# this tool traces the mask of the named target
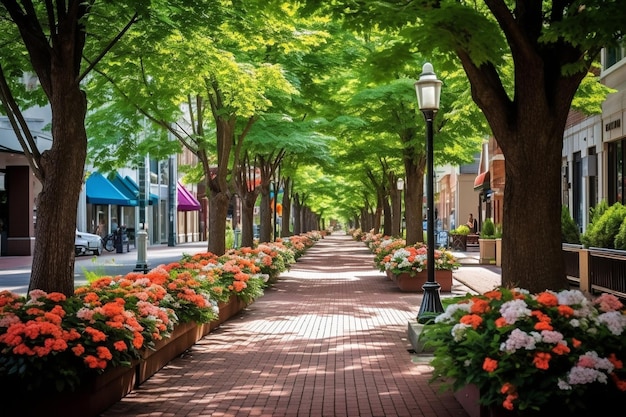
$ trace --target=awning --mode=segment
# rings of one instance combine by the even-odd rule
[[[474,185],[474,190],[477,191],[489,190],[491,188],[490,185],[490,173],[491,172],[487,171],[480,174],[475,178]]]
[[[178,211],[196,211],[201,209],[201,206],[198,200],[194,197],[192,193],[185,188],[179,181],[177,184]]]
[[[123,179],[129,187],[131,187],[136,194],[136,195],[138,199],[139,193],[139,186],[131,177],[127,176]],[[157,195],[153,193],[149,193],[149,199],[148,201],[149,205],[154,205],[158,204],[159,199],[158,195]]]
[[[110,182],[122,193],[128,198],[132,206],[138,206],[138,192],[117,172],[115,176]]]
[[[93,172],[86,181],[86,199],[88,204],[116,205],[129,206],[137,205],[135,200],[134,202],[125,195],[119,190],[105,177],[97,172]]]

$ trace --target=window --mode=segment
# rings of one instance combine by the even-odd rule
[[[617,202],[624,204],[624,153],[624,141],[616,141],[608,144],[608,179],[608,193],[607,197],[609,205],[611,205]]]
[[[605,48],[605,58],[604,69],[607,69],[614,65],[621,60],[624,56],[623,46],[614,46]]]

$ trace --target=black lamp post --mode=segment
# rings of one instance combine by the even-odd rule
[[[399,213],[398,213],[400,218],[399,223],[400,221],[400,237],[404,237],[403,217],[402,202],[403,202],[402,197],[402,193],[404,189],[404,178],[398,178],[397,181],[397,189],[399,193],[399,198],[400,202],[399,207]]]
[[[426,123],[427,176],[427,281],[423,286],[424,293],[417,319],[419,323],[425,323],[444,311],[439,295],[440,285],[435,279],[435,260],[434,253],[435,249],[434,226],[434,171],[433,138],[433,121],[439,108],[442,81],[438,80],[431,64],[425,63],[419,79],[415,84],[419,108],[423,113]]]

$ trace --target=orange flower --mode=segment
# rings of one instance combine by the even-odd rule
[[[537,295],[537,301],[542,304],[549,307],[554,307],[558,305],[558,298],[554,294],[547,292],[542,292]]]
[[[487,357],[484,361],[482,366],[483,370],[484,370],[488,372],[493,372],[497,369],[498,365],[498,361]]]
[[[550,354],[546,352],[536,352],[533,359],[533,364],[534,364],[536,368],[545,370],[549,369],[549,362],[551,358]]]
[[[483,314],[489,311],[489,302],[486,300],[478,298],[474,298],[476,299],[473,299],[473,303],[471,309],[471,313],[479,314]]]
[[[567,305],[559,305],[557,308],[559,315],[566,317],[572,317],[574,313],[574,309],[571,307]]]
[[[71,349],[76,356],[81,356],[85,351],[84,346],[83,348],[82,344],[79,344],[77,345]]]
[[[468,314],[460,318],[460,323],[464,324],[471,325],[473,329],[476,329],[481,325],[483,320],[481,316],[474,314]]]
[[[64,294],[57,292],[52,292],[47,295],[47,298],[55,302],[61,302],[66,300],[66,296]]]
[[[112,355],[108,348],[104,346],[98,346],[96,349],[98,357],[98,358],[103,359],[110,360],[112,359]]]
[[[565,344],[561,343],[558,343],[553,347],[552,352],[558,355],[562,355],[566,354],[570,352],[570,350]]]
[[[498,328],[504,327],[508,325],[508,324],[505,318],[503,317],[498,317],[494,322],[495,326]]]
[[[99,330],[95,329],[91,327],[86,327],[84,332],[91,336],[93,342],[100,342],[106,340],[106,334]]]
[[[142,348],[144,339],[140,332],[135,331],[133,337],[133,346],[137,349],[138,349]]]
[[[617,358],[615,354],[613,353],[611,353],[608,358],[608,359],[615,368],[616,369],[622,369],[623,367],[623,362]]]

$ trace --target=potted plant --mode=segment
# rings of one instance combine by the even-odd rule
[[[482,224],[482,228],[480,232],[479,243],[479,247],[480,255],[479,262],[482,264],[490,264],[495,263],[496,255],[496,230],[495,225],[491,219],[487,218]]]
[[[470,233],[470,228],[466,225],[461,225],[450,232],[451,240],[452,240],[451,245],[452,249],[460,251],[466,251],[467,245],[467,237]]]
[[[445,299],[446,310],[425,327],[420,336],[425,346],[433,349],[433,380],[443,380],[446,388],[453,388],[457,393],[470,387],[476,391],[482,409],[479,415],[540,416],[566,415],[579,417],[592,415],[615,416],[624,414],[620,407],[626,399],[626,350],[626,311],[623,304],[614,296],[606,293],[594,299],[577,290],[550,291],[534,294],[522,289],[499,288],[481,295],[469,295]]]
[[[371,248],[371,249],[375,256],[374,258],[374,262],[377,269],[382,272],[385,272],[390,279],[391,277],[391,271],[386,269],[384,258],[391,254],[396,250],[405,247],[406,243],[405,239],[399,238],[393,238],[389,237],[381,240],[378,245]]]
[[[419,243],[414,246],[410,246],[398,249],[384,258],[385,266],[386,270],[391,271],[392,278],[397,284],[401,291],[411,292],[422,291],[422,287],[427,279],[427,247]],[[447,292],[451,292],[452,282],[452,271],[460,266],[452,253],[446,250],[435,250],[435,278],[441,286],[441,290]]]

